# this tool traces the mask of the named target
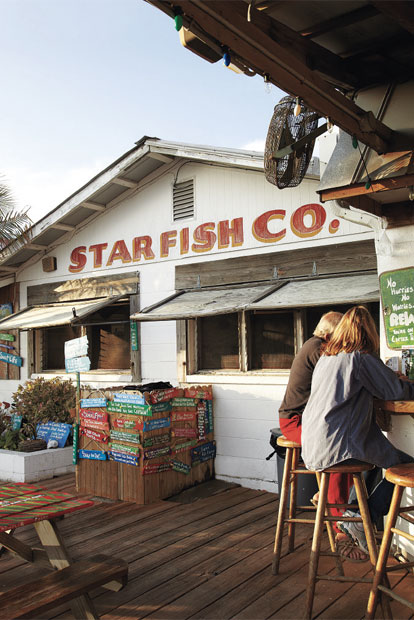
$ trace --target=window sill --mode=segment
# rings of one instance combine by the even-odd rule
[[[106,382],[104,383],[113,382],[132,382],[132,376],[129,370],[121,371],[123,370],[96,370],[98,371],[80,372],[80,380],[84,382]],[[56,377],[69,379],[74,377],[75,373],[67,373],[63,370],[58,370],[54,371],[45,371],[41,373],[33,373],[31,376],[32,379],[40,378],[48,379]]]
[[[239,372],[217,371],[209,373],[201,373],[186,376],[186,383],[205,384],[225,384],[264,385],[287,385],[289,378],[290,370],[276,370],[267,372],[259,371],[251,371],[243,373]]]

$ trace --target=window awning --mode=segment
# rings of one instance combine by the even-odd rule
[[[23,330],[48,327],[71,324],[76,324],[81,319],[116,301],[122,297],[118,296],[116,297],[109,297],[90,300],[73,301],[33,306],[11,315],[0,321],[0,330],[6,330],[19,329]]]
[[[352,304],[373,302],[379,300],[379,286],[377,274],[358,275],[344,276],[306,280],[291,281],[281,288],[257,302],[249,305],[248,310],[260,310],[284,308],[318,306],[334,304]]]
[[[130,319],[145,321],[185,319],[231,313],[240,311],[260,298],[274,290],[275,286],[264,285],[260,286],[214,289],[200,289],[180,292],[140,311],[132,315]]]
[[[245,310],[266,310],[282,308],[294,308],[335,304],[348,304],[365,303],[379,300],[378,274],[362,274],[357,275],[321,278],[280,282],[272,286],[267,285],[234,288],[230,287],[219,289],[201,289],[179,292],[165,299],[134,314],[130,318],[134,320],[145,321],[173,320],[186,319],[223,314]]]

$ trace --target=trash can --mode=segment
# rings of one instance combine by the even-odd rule
[[[297,505],[310,505],[310,500],[318,490],[316,476],[308,474],[299,474],[297,478]],[[283,474],[286,450],[277,445],[277,438],[283,434],[279,428],[274,428],[270,430],[271,435],[270,444],[274,448],[274,452],[266,458],[269,459],[276,453],[277,467],[277,472],[279,492],[280,492],[283,478]]]

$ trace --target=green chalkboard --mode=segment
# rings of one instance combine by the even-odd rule
[[[400,349],[403,347],[414,347],[414,267],[406,268],[382,273],[379,278],[382,303],[384,323],[388,347],[392,349]]]

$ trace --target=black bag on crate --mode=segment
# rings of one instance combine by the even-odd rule
[[[266,460],[270,460],[275,454],[284,459],[285,458],[286,448],[277,445],[277,441],[278,437],[282,436],[283,434],[279,428],[274,428],[270,430],[271,435],[270,440],[270,444],[273,448],[273,452],[266,457]]]

